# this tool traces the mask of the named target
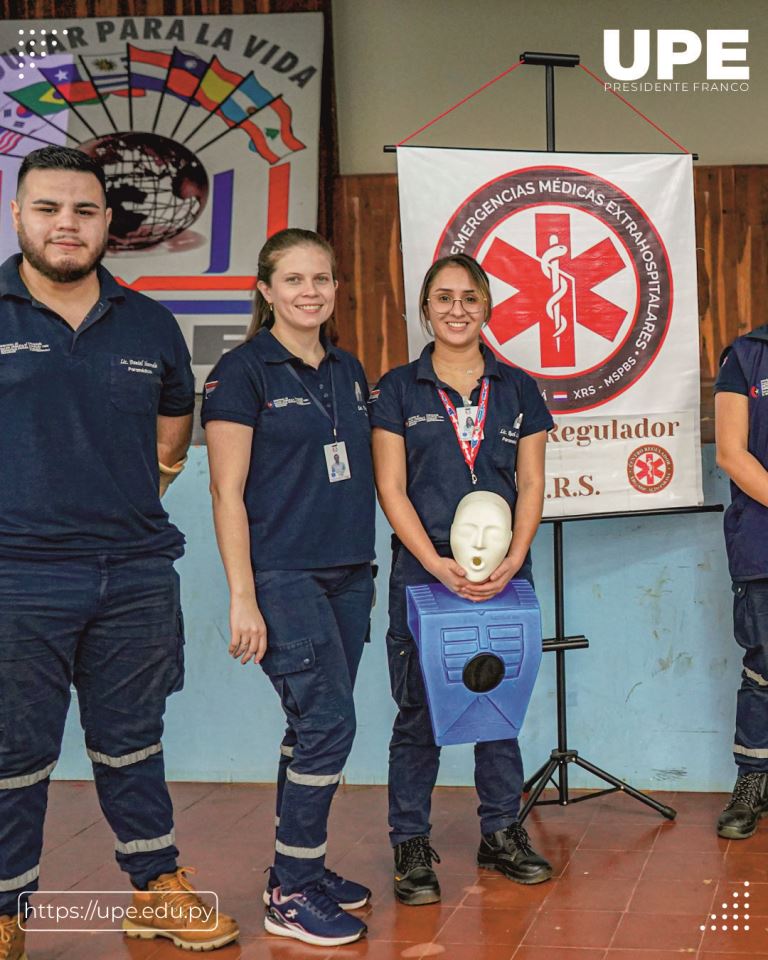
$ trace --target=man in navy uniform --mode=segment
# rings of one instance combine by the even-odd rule
[[[208,921],[199,919],[202,903],[176,861],[172,806],[165,781],[161,737],[166,699],[183,681],[183,633],[175,559],[182,555],[184,540],[160,504],[159,488],[181,470],[190,438],[194,391],[188,351],[174,317],[156,302],[119,285],[102,266],[110,220],[103,169],[81,152],[63,147],[46,147],[29,154],[22,163],[12,214],[21,252],[0,265],[0,657],[0,960],[24,958],[23,923],[28,894],[37,888],[49,778],[59,755],[72,684],[77,690],[80,715],[101,807],[115,834],[117,863],[130,876],[140,917],[124,921],[125,932],[137,938],[167,937],[183,949],[213,949],[238,937],[235,921],[212,910]]]
[[[730,476],[732,502],[725,515],[725,537],[734,595],[734,631],[736,640],[744,652],[741,684],[737,697],[736,728],[733,749],[738,775],[731,799],[718,820],[717,831],[720,836],[731,839],[746,839],[754,834],[761,816],[768,811],[768,326],[763,326],[739,338],[724,353],[716,386],[716,444],[718,465]]]

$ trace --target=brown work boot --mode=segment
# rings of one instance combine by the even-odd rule
[[[136,891],[133,896],[134,915],[129,919],[123,919],[122,928],[128,937],[146,939],[166,937],[183,950],[204,951],[216,949],[232,942],[239,936],[239,927],[234,919],[222,913],[217,914],[215,906],[208,906],[196,892],[187,879],[187,873],[195,873],[192,868],[181,867],[172,873],[163,874],[149,883],[147,891]]]
[[[20,928],[18,915],[2,915],[0,919],[0,960],[28,960],[24,949],[25,941],[25,932]]]

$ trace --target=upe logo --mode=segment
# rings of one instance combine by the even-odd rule
[[[557,165],[514,170],[483,186],[464,201],[448,223],[435,251],[435,258],[462,252],[475,257],[491,277],[494,307],[491,319],[483,331],[485,341],[500,358],[521,367],[534,377],[552,413],[570,413],[593,408],[614,398],[640,379],[650,367],[666,335],[672,310],[672,279],[665,247],[652,222],[636,202],[612,183],[592,173]]]
[[[704,43],[698,34],[690,30],[679,29],[656,31],[656,80],[675,80],[675,68],[696,63],[704,53],[706,61],[707,80],[718,81],[749,81],[750,69],[746,63],[749,34],[748,29],[707,30]],[[621,58],[621,30],[604,30],[604,67],[609,76],[620,81],[635,81],[647,76],[651,65],[651,30],[634,30],[630,57]]]

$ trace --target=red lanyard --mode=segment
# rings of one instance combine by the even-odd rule
[[[474,467],[482,440],[484,426],[488,410],[489,378],[485,377],[482,380],[477,415],[470,440],[462,440],[456,409],[447,394],[442,388],[438,387],[438,393],[453,427],[466,464],[469,468],[473,485],[477,484],[477,478],[474,472]]]

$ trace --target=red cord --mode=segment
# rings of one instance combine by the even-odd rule
[[[398,147],[403,145],[490,86],[509,74],[523,64],[523,61],[519,61],[501,73],[422,126],[398,143]],[[691,153],[687,149],[659,126],[613,89],[607,88],[603,81],[582,63],[578,65],[604,89],[606,89],[678,148],[682,153]]]
[[[420,133],[481,92],[522,65],[522,61],[519,61],[512,66],[484,84],[479,88],[465,97],[461,100],[399,142],[396,146],[402,146],[414,137]]]
[[[605,90],[606,89],[660,133],[677,147],[684,153],[691,153],[687,149],[667,133],[660,127],[618,93],[614,90],[606,87],[605,83],[582,63],[578,65]]]

